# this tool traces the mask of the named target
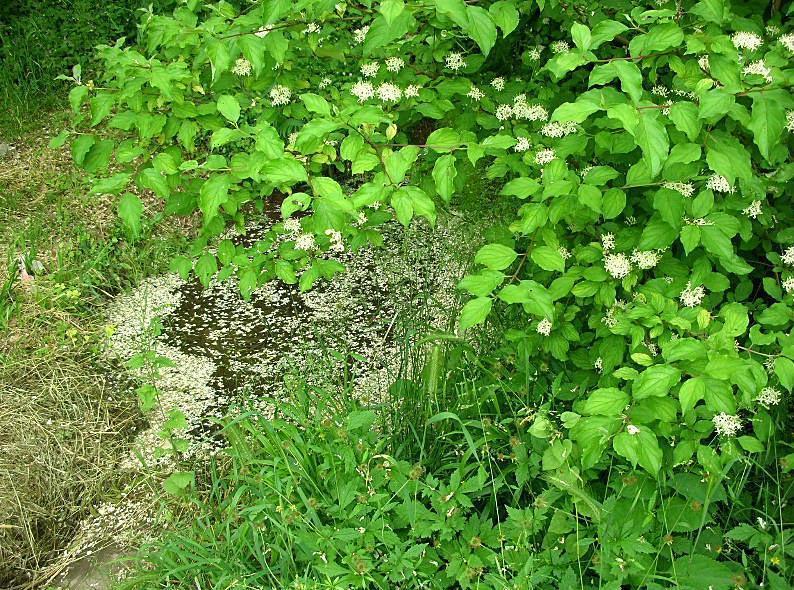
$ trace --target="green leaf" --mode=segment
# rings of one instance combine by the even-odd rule
[[[503,36],[507,37],[510,33],[516,29],[519,23],[519,13],[514,4],[505,0],[499,0],[493,4],[488,9],[495,23],[502,31]]]
[[[228,95],[221,95],[217,101],[217,108],[221,115],[231,122],[233,123],[237,123],[241,112],[239,101],[235,97]]]
[[[73,87],[69,94],[68,99],[71,107],[75,113],[79,112],[82,105],[89,93],[89,89],[83,85]]]
[[[586,415],[594,415],[617,416],[623,413],[630,400],[629,395],[617,388],[603,388],[595,391],[591,394],[581,407],[581,412]]]
[[[231,182],[231,177],[226,174],[217,174],[210,177],[202,186],[200,190],[199,201],[199,206],[203,214],[205,227],[217,214],[220,206],[228,200],[228,192]]]
[[[379,10],[388,25],[391,25],[401,14],[405,8],[403,0],[383,0],[380,4]]]
[[[141,223],[141,219],[143,211],[143,206],[141,200],[135,195],[131,193],[125,193],[119,201],[118,208],[118,214],[130,235],[134,238],[140,236]]]
[[[536,193],[540,189],[540,185],[536,180],[526,177],[521,177],[512,180],[507,183],[500,192],[501,195],[508,195],[515,196],[522,199],[526,198]]]
[[[786,125],[786,118],[785,105],[791,101],[790,94],[783,90],[774,90],[767,92],[758,92],[752,93],[753,102],[749,128],[753,133],[753,138],[761,153],[768,161],[772,161],[772,149],[779,144]]]
[[[305,182],[309,179],[307,173],[302,163],[291,157],[285,157],[266,162],[262,169],[262,172],[269,182],[275,185],[293,185],[301,182]]]
[[[493,300],[488,297],[478,297],[467,302],[462,309],[459,321],[460,329],[464,331],[482,322],[486,319],[492,308]]]
[[[575,103],[567,102],[560,105],[553,113],[551,117],[551,121],[572,121],[578,123],[582,123],[593,113],[603,109],[598,103],[580,97]]]
[[[715,88],[704,93],[700,96],[700,100],[698,112],[698,118],[704,119],[713,124],[724,116],[728,114],[735,101],[734,96],[725,90],[720,88]]]
[[[111,177],[99,180],[92,187],[90,193],[93,194],[117,194],[127,186],[131,177],[131,173],[117,173]]]
[[[720,25],[724,20],[727,12],[724,4],[724,0],[702,0],[689,9],[690,13],[697,15],[709,22],[713,22]]]
[[[642,75],[636,64],[632,62],[623,60],[617,60],[612,63],[621,82],[621,89],[630,96],[632,100],[635,104],[640,101],[642,94]]]
[[[617,434],[613,440],[613,448],[617,454],[629,460],[634,466],[638,464],[652,475],[657,475],[661,469],[663,456],[656,435],[646,427],[642,426],[637,434],[630,434],[624,431]]]
[[[79,135],[72,143],[71,147],[73,160],[77,166],[82,166],[84,162],[86,155],[96,142],[95,136],[91,135]]]
[[[694,103],[685,101],[673,103],[670,109],[670,118],[678,130],[686,134],[690,141],[694,141],[699,135],[701,128],[701,123],[698,117],[698,108]]]
[[[714,172],[723,176],[733,185],[736,178],[748,180],[752,179],[753,175],[751,164],[750,154],[736,138],[724,132],[714,131],[710,135],[706,145],[707,153],[706,159],[709,166]]]
[[[176,471],[167,477],[162,484],[164,490],[169,494],[175,496],[184,496],[187,492],[195,480],[195,476],[194,472],[186,472]]]
[[[565,270],[565,262],[558,249],[553,248],[549,246],[540,246],[533,249],[531,253],[532,260],[539,266],[545,270],[564,272]]]
[[[697,402],[705,398],[706,386],[704,380],[699,377],[695,377],[684,382],[679,391],[679,400],[682,410],[684,417],[693,410]]]
[[[493,18],[485,9],[478,6],[468,6],[466,12],[468,20],[468,24],[463,28],[468,34],[477,44],[484,55],[488,55],[496,40],[497,33]]]
[[[658,52],[662,52],[668,49],[679,46],[684,40],[684,35],[680,27],[675,22],[668,22],[653,26],[647,34],[637,36],[632,39],[629,45],[629,49],[631,56],[636,58],[641,55],[648,55]]]
[[[505,286],[500,292],[498,298],[509,304],[522,304],[526,312],[539,317],[550,318],[554,315],[554,308],[551,293],[544,287],[535,281],[527,280],[523,280],[516,284],[510,284]]]
[[[413,203],[411,198],[407,191],[402,188],[393,193],[390,202],[395,211],[398,221],[404,226],[408,226],[414,214]]]
[[[454,191],[454,180],[457,174],[455,166],[455,156],[451,154],[447,154],[437,159],[432,172],[432,176],[435,182],[437,192],[445,202],[449,202]]]
[[[666,130],[664,126],[656,116],[652,116],[645,112],[640,117],[634,133],[634,136],[643,153],[644,159],[648,165],[651,176],[656,177],[661,171],[668,154],[669,142]]]
[[[205,253],[196,261],[195,270],[196,274],[201,282],[205,287],[209,285],[210,280],[218,270],[217,263],[215,256],[210,253]]]
[[[545,64],[544,68],[552,72],[556,80],[560,80],[569,72],[584,64],[588,63],[589,59],[582,53],[578,51],[570,51],[558,54],[551,59]]]
[[[574,23],[571,28],[571,33],[572,39],[577,48],[583,51],[589,50],[592,41],[592,37],[590,29],[587,26],[580,23]]]
[[[734,573],[727,565],[705,555],[697,553],[692,553],[674,560],[673,569],[677,587],[682,588],[722,590],[727,590],[735,587]]]
[[[611,41],[618,35],[628,30],[627,26],[619,22],[612,20],[602,20],[593,27],[591,35],[590,50],[596,49],[605,42]]]
[[[499,244],[487,244],[479,249],[475,256],[475,263],[481,264],[490,269],[497,270],[502,270],[508,267],[514,262],[517,257],[516,253],[512,248]]]
[[[329,104],[326,99],[319,95],[311,93],[305,93],[300,97],[307,109],[311,112],[317,113],[324,117],[331,117],[331,109]],[[355,136],[360,138],[360,134]]]
[[[775,373],[783,387],[790,391],[794,388],[794,361],[782,356],[775,359],[774,367]]]
[[[495,288],[503,282],[505,277],[501,272],[488,270],[484,270],[480,273],[475,275],[467,275],[458,283],[457,288],[468,292],[477,297],[484,297],[491,294]]]
[[[682,373],[677,369],[668,365],[656,365],[649,368],[642,372],[633,383],[632,392],[634,399],[638,400],[650,397],[657,397],[666,396],[679,381]]]
[[[449,152],[461,145],[461,141],[460,136],[455,129],[445,127],[432,132],[428,137],[426,141],[426,146],[434,150],[434,151],[442,153]]]

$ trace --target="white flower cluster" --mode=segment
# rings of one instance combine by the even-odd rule
[[[790,132],[794,133],[794,110],[788,110],[786,114],[786,129]]]
[[[357,97],[360,103],[362,103],[374,96],[375,90],[371,83],[366,81],[358,81],[351,86],[350,93]]]
[[[548,111],[542,105],[528,105],[526,95],[521,94],[516,96],[512,108],[513,115],[518,119],[524,119],[532,121],[546,121],[549,117]]]
[[[631,256],[631,262],[638,266],[640,269],[647,270],[655,267],[658,263],[660,259],[660,255],[654,251],[648,251],[634,250]]]
[[[567,260],[571,258],[571,254],[569,250],[565,247],[561,245],[558,249],[558,252],[563,259],[563,260]]]
[[[743,75],[758,75],[764,78],[767,83],[771,83],[772,79],[771,70],[766,65],[763,60],[757,60],[750,63],[743,68]]]
[[[662,185],[663,187],[668,189],[673,190],[679,193],[683,196],[689,198],[694,194],[695,189],[694,185],[690,183],[676,182],[664,182]]]
[[[524,137],[517,137],[516,140],[516,144],[514,147],[514,151],[519,152],[525,152],[531,149],[531,144],[528,138]]]
[[[706,72],[710,72],[710,64],[709,57],[707,54],[698,58],[698,64],[701,69]]]
[[[750,205],[743,209],[742,213],[753,219],[755,219],[762,214],[762,202],[759,200],[753,200]]]
[[[758,49],[763,43],[763,39],[755,33],[747,32],[737,32],[730,38],[737,49],[747,49],[752,51]]]
[[[604,268],[614,279],[623,279],[631,272],[631,264],[628,258],[622,253],[617,253],[615,254],[608,254],[604,259]]]
[[[607,253],[613,249],[615,245],[615,236],[610,232],[604,234],[602,234],[601,237],[602,248],[605,253]]]
[[[322,78],[318,85],[318,89],[323,89],[331,85],[332,83],[332,79],[328,77],[323,77],[325,78]]]
[[[466,64],[462,54],[455,52],[450,52],[445,58],[445,63],[446,67],[454,71],[464,68]]]
[[[272,25],[267,25],[262,27],[255,32],[255,36],[260,37],[258,38],[263,38],[269,34],[272,30]]]
[[[703,286],[699,286],[693,289],[689,281],[686,286],[682,291],[679,297],[680,302],[686,307],[690,307],[690,308],[698,306],[702,301],[706,294]]]
[[[414,98],[419,96],[419,91],[421,87],[417,85],[411,84],[406,87],[404,91],[404,96],[407,98]]]
[[[603,360],[601,356],[597,357],[593,364],[593,367],[597,372],[601,373],[603,369]]]
[[[354,39],[356,44],[360,44],[364,42],[370,28],[370,26],[368,25],[354,31]]]
[[[564,122],[553,122],[545,124],[540,130],[540,134],[552,138],[560,138],[575,132],[577,131],[576,123],[571,121],[566,121]]]
[[[571,46],[565,41],[560,40],[555,42],[551,43],[550,48],[552,52],[556,54],[569,52]]]
[[[320,31],[320,26],[315,22],[309,22],[303,32],[305,34],[310,34],[315,33]]]
[[[713,417],[712,421],[718,435],[728,437],[734,436],[743,429],[742,421],[738,416],[726,414],[725,412],[721,412]]]
[[[794,277],[789,277],[785,279],[784,279],[782,283],[782,285],[786,293],[791,293],[794,289]]]
[[[491,85],[494,89],[498,91],[502,91],[504,89],[505,85],[505,81],[503,77],[496,77],[491,81]]]
[[[794,33],[789,33],[779,37],[778,41],[790,52],[794,53]]]
[[[280,85],[275,85],[271,90],[269,95],[273,106],[280,106],[288,104],[290,102],[292,94],[290,89],[284,86]]]
[[[467,94],[468,97],[475,101],[479,101],[485,96],[483,92],[478,88],[473,85]]]
[[[332,229],[328,229],[323,233],[330,238],[331,243],[330,250],[334,252],[338,252],[340,253],[345,251],[345,248],[341,232]]]
[[[541,57],[541,50],[538,46],[527,50],[526,54],[527,58],[531,61],[539,61]]]
[[[539,322],[536,328],[537,333],[545,336],[549,336],[552,328],[552,324],[550,320],[545,318]]]
[[[786,248],[781,255],[782,262],[790,266],[794,266],[794,246]]]
[[[718,174],[712,174],[707,181],[706,187],[716,192],[729,193],[733,193],[735,189],[731,185],[727,179],[723,176]]]
[[[554,149],[550,148],[546,148],[539,151],[535,154],[535,163],[542,166],[552,161],[556,158],[556,154]]]
[[[402,97],[402,90],[397,86],[391,83],[386,82],[379,85],[376,92],[379,99],[384,102],[398,102]]]
[[[297,236],[295,240],[295,249],[299,250],[308,251],[314,250],[316,247],[316,243],[314,234],[310,233],[304,233]]]
[[[501,121],[507,120],[511,118],[513,114],[513,109],[511,105],[505,104],[500,104],[496,109],[495,114],[496,118]]]
[[[290,218],[284,221],[284,229],[288,232],[294,234],[299,234],[302,230],[299,218]]]
[[[360,68],[361,74],[366,78],[372,77],[376,76],[380,68],[380,65],[377,61],[365,64],[362,64]]]
[[[779,34],[780,30],[776,25],[772,24],[768,24],[765,28],[765,32],[770,36],[775,36]]]
[[[246,58],[242,58],[237,59],[233,68],[232,69],[232,73],[239,76],[250,76],[252,71],[252,65]]]
[[[399,57],[388,57],[385,61],[387,71],[397,73],[406,65],[403,59]]]
[[[670,91],[667,87],[659,85],[652,86],[651,92],[652,94],[663,97],[667,97]]]
[[[627,425],[626,430],[628,434],[634,436],[640,433],[640,428],[635,425],[631,424]]]
[[[773,387],[765,387],[760,392],[756,400],[759,404],[768,409],[771,406],[777,405],[781,401],[782,397],[781,392],[777,389]]]

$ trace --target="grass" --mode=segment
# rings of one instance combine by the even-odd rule
[[[93,504],[119,486],[114,468],[120,455],[127,451],[130,434],[140,417],[133,395],[120,395],[120,384],[113,381],[114,368],[103,365],[99,353],[103,336],[103,305],[109,298],[151,274],[164,271],[172,255],[183,247],[187,226],[150,228],[139,242],[129,242],[116,217],[114,200],[89,194],[83,177],[74,169],[68,151],[48,149],[48,139],[59,131],[68,114],[56,112],[47,115],[48,125],[16,141],[0,163],[0,327],[0,515],[0,587],[32,587],[63,569],[73,557],[62,553],[77,532],[81,521],[93,511]]]

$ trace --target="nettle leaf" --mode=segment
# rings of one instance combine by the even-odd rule
[[[668,365],[656,365],[649,368],[642,372],[633,383],[632,390],[632,394],[635,400],[639,400],[649,397],[655,397],[666,396],[679,381],[681,376],[680,370]]]
[[[141,221],[143,210],[143,205],[139,197],[131,193],[125,193],[119,201],[118,208],[118,214],[130,235],[134,238],[140,236],[141,225]],[[130,175],[126,175],[128,180]]]
[[[436,190],[445,202],[449,202],[454,191],[454,180],[457,174],[455,166],[455,157],[451,153],[438,158],[435,163],[432,174],[436,186]]]
[[[463,307],[460,314],[459,325],[461,330],[464,331],[484,321],[487,317],[492,309],[493,301],[490,297],[478,297],[467,302]]]
[[[498,270],[502,270],[508,267],[514,262],[518,255],[513,249],[501,244],[487,244],[479,249],[475,256],[475,263],[481,264],[489,269]]]
[[[217,108],[219,113],[231,122],[236,124],[239,119],[241,112],[239,101],[234,96],[226,95],[221,95],[217,101]]]

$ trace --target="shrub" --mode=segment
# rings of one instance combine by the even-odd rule
[[[321,1],[256,3],[241,13],[229,4],[185,0],[172,15],[147,18],[139,47],[103,47],[105,75],[97,87],[79,84],[69,94],[76,116],[71,148],[75,162],[98,177],[94,192],[120,194],[119,209],[131,233],[136,233],[142,211],[136,196],[124,191],[131,181],[161,197],[169,214],[202,213],[205,227],[194,260],[177,258],[174,269],[207,282],[218,271],[238,273],[243,295],[275,277],[307,288],[341,270],[323,251],[378,242],[378,225],[392,215],[406,226],[415,215],[431,220],[477,174],[500,184],[499,194],[482,197],[513,203],[516,220],[492,231],[493,239],[474,258],[480,269],[463,280],[459,287],[472,296],[460,313],[461,333],[487,321],[502,336],[492,365],[500,377],[487,391],[499,408],[509,401],[522,409],[532,451],[517,457],[515,502],[524,509],[529,498],[551,493],[556,511],[542,530],[559,538],[557,565],[577,563],[577,575],[652,587],[683,577],[682,586],[720,588],[748,580],[784,586],[791,575],[786,565],[786,502],[792,464],[785,393],[794,387],[794,351],[790,344],[794,255],[790,205],[791,58],[794,38],[780,22],[779,3],[682,2],[648,9],[642,2],[578,3],[438,0],[420,5],[393,0],[358,6]],[[204,248],[232,223],[243,225],[276,192],[285,193],[282,217],[304,235],[271,250],[272,235],[249,249],[221,239],[215,251]],[[714,549],[725,532],[730,552],[748,564],[744,574],[723,564],[726,551]],[[776,515],[775,524],[743,529],[755,511]],[[723,531],[739,501],[746,524]],[[129,133],[121,142],[101,131],[104,127]]]

